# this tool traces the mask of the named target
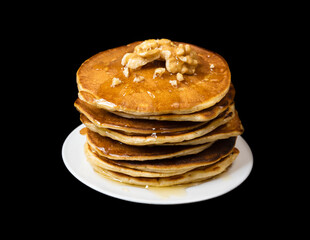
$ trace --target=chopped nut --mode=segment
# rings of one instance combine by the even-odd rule
[[[187,62],[188,61],[187,57],[181,56],[179,56],[179,59],[184,62]]]
[[[190,45],[186,44],[185,46],[185,50],[187,54],[190,54],[191,50],[191,49]]]
[[[183,65],[181,71],[182,75],[183,74],[189,71],[189,70],[186,65]]]
[[[185,51],[183,47],[183,44],[180,44],[177,49],[176,52],[176,54],[180,56],[180,55],[184,55],[185,53]]]
[[[114,77],[112,80],[111,88],[112,86],[113,88],[123,82],[118,78]]]
[[[126,66],[127,67],[131,69],[136,69],[140,68],[140,67],[145,65],[149,62],[153,61],[153,59],[146,59],[140,56],[137,56],[133,58],[129,58],[127,63]]]
[[[170,80],[169,82],[173,87],[177,87],[177,80]]]
[[[161,53],[161,58],[166,59],[170,57],[171,55],[171,51],[167,50],[162,50]]]
[[[176,76],[178,81],[183,81],[184,80],[184,76],[180,73],[176,73],[178,74]]]
[[[124,67],[128,62],[129,60],[133,55],[133,53],[126,53],[123,57],[121,63]]]
[[[157,77],[161,77],[165,71],[165,68],[158,68],[156,69],[155,70],[153,75],[153,79],[155,79]]]
[[[128,67],[125,67],[123,71],[124,76],[128,78],[129,76],[129,71]]]
[[[136,76],[133,81],[134,82],[138,82],[136,83],[143,81],[144,79],[144,77],[142,76]]]

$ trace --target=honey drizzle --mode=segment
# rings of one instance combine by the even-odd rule
[[[162,199],[168,199],[172,197],[182,197],[187,195],[187,193],[186,189],[189,187],[196,185],[200,183],[193,183],[181,185],[172,186],[160,187],[156,187],[145,185],[146,186],[138,185],[134,185],[125,183],[118,179],[111,176],[106,176],[99,173],[95,170],[99,175],[107,180],[112,183],[116,185],[120,186],[122,191],[128,192],[130,191],[130,187],[136,187],[141,189],[145,189]]]
[[[86,135],[87,131],[87,128],[85,127],[81,129],[80,132],[81,135]]]
[[[160,187],[155,187],[145,186],[145,190],[146,189],[156,195],[162,199],[168,199],[172,197],[182,197],[187,195],[187,190],[186,192],[187,186],[183,186],[181,185],[179,186]]]

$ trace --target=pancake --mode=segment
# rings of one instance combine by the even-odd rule
[[[164,145],[172,146],[193,145],[206,144],[204,143],[213,142],[222,139],[224,139],[241,135],[244,131],[244,129],[241,122],[237,111],[236,110],[234,116],[231,120],[224,124],[218,127],[214,130],[207,134],[200,137],[196,138],[190,140],[177,143],[165,143]]]
[[[177,143],[193,139],[204,135],[212,131],[218,127],[226,123],[231,120],[234,116],[234,105],[231,105],[228,110],[215,119],[196,129],[190,131],[180,132],[172,134],[162,134],[140,135],[128,135],[123,132],[113,130],[104,128],[99,128],[97,127],[83,115],[81,115],[81,120],[85,125],[88,128],[92,131],[96,132],[103,136],[108,137],[126,144],[131,145],[160,145],[166,143]]]
[[[176,74],[172,74],[167,71],[161,76],[154,79],[153,77],[155,69],[164,66],[162,61],[154,61],[136,70],[126,78],[124,75],[124,67],[121,62],[124,55],[127,53],[133,52],[135,47],[142,42],[135,42],[124,46],[100,52],[84,62],[77,72],[77,83],[79,91],[79,97],[84,94],[83,100],[96,107],[105,109],[109,111],[116,111],[134,115],[141,115],[145,116],[171,114],[187,114],[203,110],[212,106],[221,100],[227,93],[229,89],[231,81],[231,77],[229,68],[226,62],[222,57],[215,53],[197,46],[186,44],[196,52],[198,63],[194,74],[190,75],[184,74],[184,80],[180,81],[176,87],[171,81],[176,81]],[[144,81],[134,82],[137,76],[142,77]],[[118,79],[118,85],[114,85],[114,79]],[[175,46],[181,43],[174,42]]]
[[[130,119],[118,116],[103,109],[97,108],[79,99],[77,99],[74,104],[78,111],[84,115],[97,127],[101,128],[105,128],[124,131],[125,132],[142,134],[163,133],[169,133],[174,132],[187,131],[202,126],[205,122],[193,122],[185,121],[181,122],[167,121],[145,120],[137,119]]]
[[[221,113],[227,109],[233,102],[235,95],[235,90],[233,85],[231,84],[230,88],[228,92],[220,102],[211,107],[198,112],[187,114],[179,114],[157,115],[149,116],[137,115],[133,115],[120,112],[112,112],[115,114],[126,118],[141,119],[151,120],[166,121],[187,121],[202,122],[206,122],[211,120],[215,118]]]
[[[169,186],[178,185],[192,183],[207,180],[218,175],[226,170],[233,162],[239,154],[239,149],[234,148],[232,153],[226,157],[221,160],[210,166],[194,169],[185,173],[168,177],[159,177],[155,178],[147,177],[136,177],[130,176],[126,174],[120,173],[95,166],[94,169],[96,172],[103,176],[123,183],[144,186],[166,187]]]
[[[212,146],[197,154],[186,156],[168,159],[138,162],[140,161],[123,161],[113,160],[114,164],[128,168],[137,169],[137,170],[153,172],[174,172],[178,170],[189,170],[195,168],[209,165],[213,164],[231,153],[235,145],[236,137],[231,138],[217,141]]]
[[[186,172],[186,170],[167,173],[154,172],[142,171],[130,168],[123,167],[115,164],[110,160],[106,158],[101,157],[97,154],[93,152],[87,142],[84,146],[84,151],[87,159],[94,169],[98,169],[98,168],[106,170],[110,170],[116,172],[125,174],[136,177],[165,177],[172,176],[176,174],[180,174]]]
[[[121,160],[132,160],[139,161],[154,160],[170,158],[174,157],[178,157],[198,153],[206,149],[211,146],[213,142],[199,145],[177,146],[147,146],[145,147],[129,145],[124,144],[112,139],[100,135],[87,129],[86,135],[88,143],[95,152],[99,155],[110,159]]]

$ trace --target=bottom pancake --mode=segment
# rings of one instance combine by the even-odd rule
[[[121,182],[128,184],[147,186],[162,187],[169,186],[186,184],[198,182],[206,180],[218,175],[224,172],[233,162],[239,154],[239,150],[236,148],[234,148],[231,154],[227,156],[221,160],[212,165],[205,167],[200,167],[184,173],[166,177],[134,177],[126,174],[105,169],[100,167],[96,165],[93,165],[94,170],[101,175],[108,178]]]

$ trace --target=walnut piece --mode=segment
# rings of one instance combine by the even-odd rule
[[[147,40],[136,46],[133,53],[127,53],[123,56],[121,64],[126,67],[130,69],[138,69],[143,66],[150,62],[157,60],[164,60],[167,71],[176,74],[176,73],[187,74],[194,74],[196,68],[198,64],[197,56],[196,52],[192,50],[190,45],[179,44],[178,46],[170,40],[166,39],[150,39],[152,40]]]
[[[134,82],[138,82],[136,83],[143,81],[144,79],[144,77],[142,76],[136,76],[133,81]]]
[[[112,86],[113,88],[123,82],[118,78],[114,77],[112,80],[111,88]]]
[[[177,84],[178,86],[177,80],[170,80],[169,82],[173,87],[177,87]]]
[[[125,67],[123,71],[124,76],[128,78],[129,76],[129,71],[128,67]]]
[[[177,77],[176,75],[178,81],[183,81],[184,79],[183,75],[181,73],[177,73]]]
[[[157,77],[161,77],[165,71],[165,68],[158,68],[156,69],[155,70],[153,75],[153,79],[155,79]]]

